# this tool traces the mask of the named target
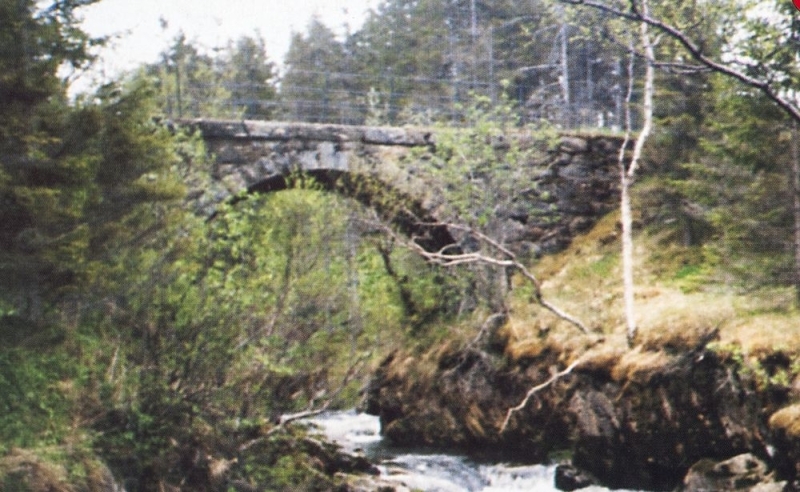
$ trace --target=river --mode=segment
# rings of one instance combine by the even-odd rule
[[[379,419],[376,417],[354,411],[328,412],[308,421],[317,426],[328,439],[339,444],[343,449],[352,453],[362,453],[376,463],[384,480],[395,481],[415,490],[430,492],[554,492],[558,490],[554,487],[555,465],[516,465],[507,463],[479,462],[458,454],[402,449],[393,447],[381,440]],[[581,490],[585,492],[609,492],[607,488],[592,486]]]

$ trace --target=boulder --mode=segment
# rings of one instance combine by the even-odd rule
[[[778,491],[783,489],[785,483],[772,482],[768,474],[768,467],[766,463],[751,453],[747,453],[738,455],[726,460],[717,462],[709,459],[701,460],[691,467],[684,479],[680,490],[684,492],[746,491],[751,491],[756,487],[763,492],[774,490]]]
[[[565,491],[572,491],[582,489],[594,485],[598,485],[599,481],[589,473],[581,470],[570,464],[560,464],[556,467],[555,474],[555,486],[558,490]]]
[[[560,150],[571,154],[586,153],[589,149],[589,143],[587,139],[575,136],[565,136],[561,138],[560,146]]]
[[[794,481],[800,480],[800,404],[793,404],[777,411],[769,418],[769,425],[772,436],[772,441],[775,448],[774,459],[777,470],[781,477]]]

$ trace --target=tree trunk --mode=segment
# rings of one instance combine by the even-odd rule
[[[797,305],[800,306],[800,154],[798,150],[798,137],[797,122],[792,120],[791,141],[791,186],[793,201],[793,221],[794,233],[793,238],[794,260],[794,284],[796,300]]]
[[[634,264],[634,246],[632,236],[633,216],[630,195],[630,187],[635,178],[644,145],[652,129],[653,100],[654,88],[654,53],[653,44],[650,38],[647,24],[643,22],[640,25],[640,39],[646,58],[646,65],[642,111],[643,119],[643,125],[636,140],[629,166],[625,170],[624,145],[620,152],[621,198],[622,250],[624,302],[628,344],[632,346],[635,340],[638,330],[636,323],[635,301]],[[626,122],[626,141],[631,128],[630,113],[630,107],[633,89],[633,61],[635,54],[631,48],[631,61],[629,65],[629,84],[627,97]],[[647,16],[648,6],[647,0],[642,0],[641,7],[643,13]]]
[[[624,310],[627,330],[627,339],[629,345],[633,345],[637,332],[635,310],[635,291],[634,274],[633,270],[634,266],[632,230],[632,210],[630,198],[630,191],[631,179],[623,168],[621,175],[621,213],[622,235],[622,257],[623,279]]]
[[[559,35],[560,41],[560,52],[561,70],[560,81],[563,99],[565,115],[566,117],[564,123],[569,124],[568,120],[570,116],[571,100],[570,93],[569,70],[568,47],[567,26],[562,10],[562,17]]]

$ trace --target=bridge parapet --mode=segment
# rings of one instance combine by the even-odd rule
[[[381,127],[290,122],[209,120],[189,120],[183,123],[200,130],[206,140],[221,139],[225,140],[236,139],[275,141],[279,142],[293,140],[337,142],[339,143],[352,142],[368,145],[401,146],[411,147],[426,146],[432,144],[433,130],[402,127]]]

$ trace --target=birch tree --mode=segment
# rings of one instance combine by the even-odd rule
[[[619,158],[621,193],[622,253],[624,303],[628,345],[633,345],[638,330],[636,322],[635,303],[633,224],[633,217],[630,188],[634,182],[645,143],[652,129],[653,117],[654,72],[653,63],[655,59],[653,44],[647,23],[641,22],[640,27],[640,42],[645,55],[646,63],[642,111],[643,125],[637,137],[630,162],[626,168],[625,159],[627,144],[631,136],[632,127],[631,120],[631,106],[634,83],[634,67],[635,53],[631,41],[628,71],[628,86],[626,98],[626,131],[623,145],[620,149]],[[648,4],[646,0],[642,0],[641,7],[644,11],[648,12]]]
[[[714,9],[725,12],[731,21],[711,31],[697,29],[691,19],[670,18],[665,15],[655,15],[648,9],[647,0],[558,0],[563,3],[597,10],[607,15],[648,26],[679,46],[689,61],[680,60],[670,63],[650,63],[655,66],[676,69],[700,69],[713,72],[736,81],[744,86],[758,91],[783,112],[793,125],[800,121],[800,105],[794,89],[800,82],[800,59],[797,55],[797,30],[796,13],[791,2],[742,0],[733,0],[691,6],[697,18],[702,18],[702,9]],[[792,183],[800,181],[800,166],[790,165],[788,170]],[[795,266],[795,289],[800,303],[800,261]],[[800,259],[800,234],[796,234],[793,243],[794,255]],[[800,207],[793,215],[795,231],[800,230]],[[670,12],[681,12],[676,8],[670,8]]]

